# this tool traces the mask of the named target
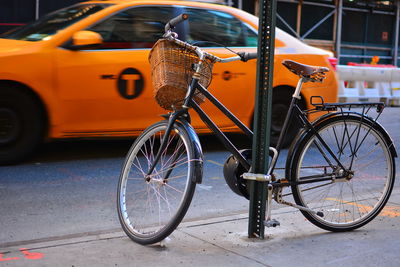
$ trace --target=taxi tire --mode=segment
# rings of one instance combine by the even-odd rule
[[[43,112],[35,97],[21,89],[20,87],[11,85],[0,85],[0,120],[3,120],[3,132],[0,126],[0,165],[13,164],[21,161],[31,154],[38,146],[42,142],[44,134],[44,125]]]
[[[279,135],[282,128],[287,113],[289,109],[293,93],[294,93],[294,88],[286,86],[282,86],[278,87],[275,87],[273,91],[272,103],[271,126],[271,131],[270,140],[271,146],[275,147],[278,141]],[[291,121],[285,138],[282,145],[283,148],[288,147],[296,136],[302,125],[295,119]],[[302,110],[305,109],[305,105],[303,101],[299,102],[299,106]]]

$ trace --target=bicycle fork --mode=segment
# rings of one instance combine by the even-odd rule
[[[168,141],[168,137],[170,134],[172,130],[173,126],[175,122],[178,118],[187,114],[187,110],[186,109],[182,109],[169,115],[168,120],[168,124],[163,138],[162,139],[159,149],[145,177],[145,179],[148,183],[151,179],[151,175],[159,161],[163,152],[167,145]],[[173,169],[173,167],[172,166],[166,173],[163,179],[164,181],[168,178],[171,173]],[[173,166],[176,164],[175,162],[178,157],[179,157],[179,153],[176,153],[172,162],[174,161]]]

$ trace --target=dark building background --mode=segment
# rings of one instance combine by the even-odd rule
[[[300,0],[278,0],[277,26],[294,36],[312,45],[324,48],[335,52],[342,65],[351,62],[369,62],[373,56],[379,56],[382,64],[399,64],[399,20],[400,0],[312,0],[308,1]],[[14,0],[0,2],[0,33],[34,20],[47,13],[82,1],[76,0]],[[215,0],[214,2],[235,6],[254,14],[258,13],[258,0]]]
[[[29,22],[34,20],[43,15],[50,12],[82,1],[76,0],[14,0],[10,1],[0,1],[0,32],[5,32],[17,26],[22,25]]]
[[[335,52],[340,59],[340,64],[345,64],[350,61],[355,62],[363,62],[370,63],[372,56],[380,56],[380,64],[390,64],[399,65],[399,20],[400,0],[394,0],[383,1],[375,0],[320,0],[304,1],[278,0],[278,10],[277,26],[289,33],[310,44],[318,46]]]

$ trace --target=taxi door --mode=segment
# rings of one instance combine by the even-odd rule
[[[166,7],[154,8],[142,6],[121,11],[84,30],[98,32],[103,38],[103,44],[94,50],[87,50],[73,51],[59,47],[56,57],[57,74],[56,79],[59,97],[63,107],[63,130],[65,136],[84,136],[119,135],[137,134],[141,130],[160,119],[159,114],[166,113],[153,101],[153,96],[148,55],[153,44],[162,34],[164,24],[173,16],[173,7]]]
[[[235,51],[257,52],[257,40],[258,40],[256,31],[246,24],[234,16],[221,10],[213,10],[188,7],[184,12],[189,14],[189,19],[187,28],[186,41],[190,42],[203,48],[207,51],[222,58],[235,56],[235,54],[222,46],[226,46]],[[228,63],[215,63],[213,70],[213,80],[209,88],[210,92],[244,123],[250,126],[253,117],[255,93],[256,69],[256,59],[245,63],[240,61]],[[210,103],[208,101],[200,107],[225,131],[235,128],[235,125],[223,114]],[[195,128],[202,128],[202,123],[197,116],[193,116],[193,124]]]

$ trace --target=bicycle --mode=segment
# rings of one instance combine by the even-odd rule
[[[185,86],[184,92],[174,93],[181,96],[169,102],[160,96],[158,100],[159,104],[172,111],[161,121],[150,126],[135,140],[126,157],[118,183],[118,214],[123,230],[134,241],[143,245],[160,242],[174,231],[185,215],[189,207],[197,184],[202,182],[203,155],[199,138],[190,124],[189,108],[192,108],[232,154],[227,160],[224,166],[224,176],[229,186],[235,193],[249,198],[247,185],[249,180],[264,181],[268,189],[266,219],[265,226],[275,226],[279,223],[271,218],[271,200],[297,208],[310,222],[323,229],[331,231],[348,231],[361,227],[373,219],[382,210],[390,196],[394,183],[396,150],[392,140],[386,131],[377,121],[384,108],[383,103],[324,103],[323,97],[312,97],[311,101],[313,108],[308,110],[301,110],[298,105],[302,85],[306,82],[322,82],[327,68],[310,66],[290,61],[282,62],[288,69],[300,77],[276,147],[270,149],[270,166],[267,173],[261,175],[251,173],[251,150],[238,150],[200,107],[200,103],[205,97],[230,119],[252,140],[253,133],[241,122],[206,89],[207,77],[211,75],[209,65],[217,62],[246,61],[257,57],[257,53],[238,53],[233,57],[222,59],[204,51],[200,48],[179,40],[177,34],[173,32],[174,26],[188,18],[184,13],[168,22],[165,27],[165,33],[159,42],[173,46],[158,50],[163,55],[172,51],[183,53],[193,61],[177,63],[183,64],[190,84]],[[273,173],[291,118],[297,118],[304,126],[292,143],[287,158],[284,178],[279,178]],[[282,198],[288,195],[282,193],[283,189],[290,187],[295,203],[290,203]],[[321,111],[327,112],[312,123],[308,120],[307,114]],[[367,113],[376,108],[377,115],[374,119]],[[172,68],[169,75],[183,72]],[[171,90],[166,90],[166,98],[170,97]],[[362,111],[354,111],[355,107]]]

